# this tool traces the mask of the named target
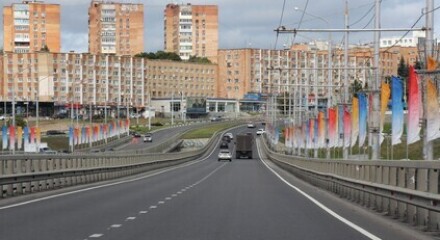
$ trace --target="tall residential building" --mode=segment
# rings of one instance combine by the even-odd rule
[[[43,49],[47,49],[51,52],[60,52],[60,4],[47,4],[41,1],[24,1],[21,3],[17,3],[3,7],[3,25],[4,39],[3,48],[5,52],[26,53],[30,53],[42,50]]]
[[[144,51],[144,13],[143,4],[123,3],[101,0],[92,0],[89,9],[89,54],[101,54],[134,55]]]
[[[206,57],[213,62],[217,62],[218,44],[218,7],[215,5],[197,5],[185,4],[187,5],[168,4],[165,9],[164,14],[164,45],[165,51],[177,53],[184,60],[188,60],[191,56]]]

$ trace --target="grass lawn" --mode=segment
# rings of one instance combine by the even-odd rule
[[[237,126],[237,123],[233,123],[226,122],[204,127],[203,128],[195,129],[184,134],[181,138],[184,139],[193,139],[204,138],[208,138],[212,137],[214,133],[223,130],[236,126]]]

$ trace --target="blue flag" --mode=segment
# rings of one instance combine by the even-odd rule
[[[401,143],[401,139],[400,139],[403,133],[403,127],[404,123],[403,121],[404,117],[403,110],[403,105],[402,101],[403,93],[403,86],[402,82],[399,77],[392,76],[392,93],[391,91],[392,97],[392,145],[395,145]]]

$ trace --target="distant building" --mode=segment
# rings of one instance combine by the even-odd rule
[[[419,42],[420,38],[424,38],[426,36],[425,35],[424,31],[414,31],[413,33],[412,31],[412,36],[408,37],[401,38],[400,36],[398,37],[391,37],[381,38],[380,41],[380,46],[381,48],[386,47],[396,46],[401,47],[416,47]]]
[[[4,37],[3,48],[5,52],[26,53],[31,53],[45,49],[51,52],[59,52],[61,47],[60,38],[60,4],[47,4],[42,1],[24,1],[21,3],[15,3],[10,6],[3,7],[3,27]]]
[[[194,5],[188,4],[184,5],[172,4],[168,4],[164,11],[164,47],[166,52],[175,52],[184,60],[188,60],[191,56],[206,57],[213,62],[217,62],[218,42],[218,7],[215,5]]]
[[[144,13],[143,4],[125,3],[121,3],[109,1],[96,0],[92,0],[88,11],[89,13],[89,53],[94,54],[134,55],[144,51]]]

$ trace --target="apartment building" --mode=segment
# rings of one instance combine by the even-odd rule
[[[297,91],[297,94],[308,95],[312,98],[316,95],[322,99],[330,98],[334,104],[340,100],[344,85],[345,68],[347,70],[348,84],[352,84],[356,80],[371,86],[372,72],[372,62],[375,51],[370,47],[354,47],[349,50],[348,66],[345,66],[343,49],[336,49],[332,51],[331,71],[329,71],[330,66],[327,50],[322,50],[306,45],[297,45],[288,50],[248,49],[225,49],[219,50],[218,64],[219,72],[217,92],[217,97],[234,98],[243,98],[248,92],[260,93],[264,96],[272,94],[282,94]],[[382,48],[380,55],[381,76],[397,75],[397,71],[400,57],[404,58],[406,63],[413,64],[417,59],[417,49],[412,47],[395,47],[391,49]]]
[[[23,53],[32,53],[45,49],[51,52],[60,52],[61,45],[60,36],[60,4],[48,4],[41,1],[24,1],[21,3],[15,3],[10,6],[5,6],[3,9],[3,28],[4,36],[3,49],[8,52]]]
[[[141,108],[148,106],[150,98],[169,98],[174,94],[183,93],[185,97],[215,97],[217,81],[217,65],[211,64],[199,64],[160,60],[151,60],[128,56],[80,54],[76,53],[57,53],[39,52],[25,54],[5,53],[1,56],[0,65],[0,80],[1,100],[10,103],[14,98],[18,105],[22,105],[26,102],[33,102],[38,101],[52,104],[56,107],[65,107],[72,103],[79,106],[86,107],[90,105],[100,108],[106,106],[114,109],[118,106],[127,106]]]
[[[88,10],[89,18],[89,54],[105,54],[128,55],[134,55],[144,51],[144,11],[143,4],[127,3],[121,3],[109,1],[97,0],[92,0]]]
[[[191,56],[206,57],[213,62],[217,62],[218,44],[218,7],[214,5],[168,4],[164,11],[164,49],[168,52],[175,52],[184,60],[188,60]]]

